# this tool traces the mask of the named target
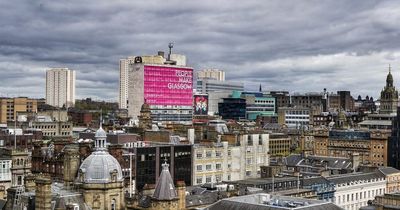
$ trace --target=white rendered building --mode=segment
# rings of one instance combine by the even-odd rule
[[[334,203],[339,206],[347,210],[358,210],[360,207],[367,206],[368,200],[374,200],[375,196],[384,195],[386,188],[386,183],[385,176],[379,172],[375,172],[367,173],[358,173],[344,174],[327,177],[327,179],[335,184]]]
[[[214,183],[224,181],[233,181],[259,177],[260,175],[260,166],[269,166],[269,134],[246,134],[238,136],[239,145],[230,145],[225,141],[221,143],[217,143],[212,145],[194,145],[193,166],[193,185],[199,185],[205,183]]]

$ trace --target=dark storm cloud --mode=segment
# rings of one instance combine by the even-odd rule
[[[325,86],[331,91],[348,89],[357,94],[368,94],[376,97],[383,85],[389,62],[393,67],[395,82],[400,81],[398,70],[400,54],[398,41],[400,37],[400,4],[396,1],[267,1],[173,1],[78,1],[19,0],[0,2],[0,75],[0,95],[26,95],[34,97],[44,97],[45,83],[45,70],[51,67],[68,67],[77,71],[77,98],[88,97],[111,100],[117,100],[118,92],[118,59],[133,55],[154,54],[158,50],[166,50],[167,43],[175,41],[175,52],[186,55],[190,65],[197,69],[208,68],[218,68],[226,71],[228,79],[244,81],[248,89],[256,90],[261,82],[264,89],[282,89],[290,91],[321,91]]]

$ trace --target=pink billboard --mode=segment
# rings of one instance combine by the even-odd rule
[[[149,105],[169,105],[192,106],[193,104],[193,69],[174,67],[158,66],[144,65],[144,97]]]

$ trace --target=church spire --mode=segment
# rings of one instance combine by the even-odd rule
[[[389,63],[389,72],[387,76],[386,82],[386,86],[389,87],[393,87],[393,77],[391,73],[391,67]]]

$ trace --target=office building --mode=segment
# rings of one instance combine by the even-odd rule
[[[397,169],[400,169],[400,107],[397,107],[397,116],[393,119],[392,124],[393,125],[392,129],[392,133],[389,139],[388,144],[388,157],[389,155],[388,161],[388,165]]]
[[[133,63],[134,59],[134,57],[127,57],[129,58],[121,59],[120,58],[119,65],[119,74],[120,72],[119,79],[119,108],[122,109],[127,109],[128,95],[128,82],[129,76],[128,78],[129,67],[130,63]]]
[[[149,104],[153,121],[165,123],[177,122],[180,123],[191,123],[193,111],[193,68],[179,65],[176,64],[185,64],[183,57],[179,62],[167,59],[163,64],[151,64],[141,57],[137,56],[134,60],[134,63],[130,65],[128,74],[129,78],[128,91],[128,113],[130,117],[136,118],[139,116],[141,107],[145,101]],[[159,55],[159,59],[163,59],[163,57]]]
[[[197,82],[197,92],[202,93],[217,92],[215,91],[225,92],[240,91],[244,91],[244,84],[240,82],[227,81],[223,80],[207,79],[198,79]]]
[[[301,106],[299,107],[280,107],[278,110],[278,123],[281,125],[285,125],[289,128],[306,129],[308,129],[310,124],[310,119],[311,113],[310,108],[305,108]]]
[[[334,157],[355,158],[359,159],[360,165],[381,166],[386,166],[388,158],[387,152],[388,144],[388,138],[391,132],[379,131],[381,130],[367,131],[341,130],[319,130],[314,132],[314,154],[317,155]]]
[[[165,161],[169,163],[171,176],[173,181],[175,184],[179,181],[184,181],[187,186],[192,185],[192,145],[182,145],[155,144],[142,147],[135,147],[130,149],[135,155],[133,158],[135,170],[133,175],[135,178],[137,189],[141,190],[146,184],[150,185],[152,184],[156,184],[156,181],[159,177],[162,170],[162,165]]]
[[[207,144],[197,144],[193,146],[193,184],[198,185],[206,183],[216,183],[224,181],[232,181],[250,178],[257,178],[260,174],[260,166],[269,166],[269,134],[263,133],[250,133],[248,134],[242,134],[238,135],[238,140],[236,144],[229,144],[226,140],[221,143]]]
[[[241,98],[224,98],[222,103],[218,103],[218,112],[222,119],[231,119],[236,120],[245,119],[246,117],[246,100]]]
[[[0,98],[0,123],[6,123],[9,121],[14,121],[18,118],[18,114],[25,113],[35,113],[37,112],[37,108],[38,102],[36,99],[31,99],[24,97],[20,97],[16,98]]]
[[[197,79],[212,79],[220,81],[225,81],[225,72],[221,70],[215,69],[203,69],[205,70],[197,71]]]
[[[75,79],[76,81],[75,71],[67,68],[53,68],[46,71],[46,104],[57,107],[63,107],[67,108],[69,107],[73,107],[75,103]]]
[[[272,116],[276,116],[275,111],[275,98],[268,95],[266,95],[260,92],[245,92],[233,91],[232,96],[234,98],[244,98],[246,101],[246,118],[250,120],[256,120],[258,116],[259,117]]]
[[[128,97],[129,95],[129,69],[131,68],[131,64],[135,64],[135,58],[140,56],[142,64],[152,64],[163,65],[167,59],[163,57],[165,52],[159,51],[157,55],[134,56],[130,56],[119,61],[119,73],[120,71],[119,80],[119,109],[128,109],[129,105]],[[186,56],[178,54],[170,54],[170,60],[175,61],[177,66],[186,66]]]

